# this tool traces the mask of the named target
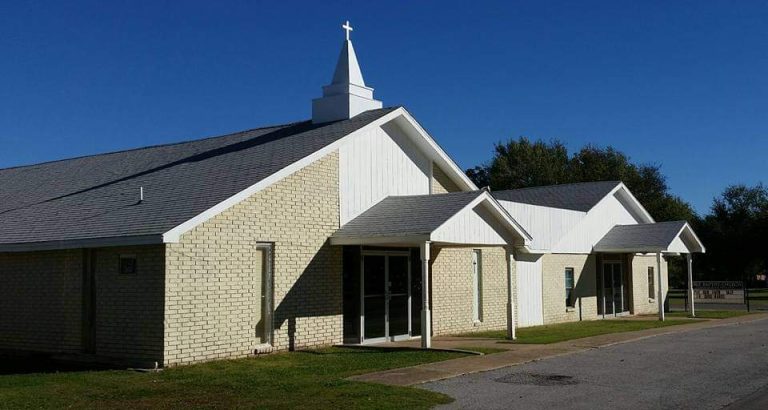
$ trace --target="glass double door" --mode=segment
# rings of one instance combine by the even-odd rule
[[[363,253],[361,273],[362,271],[361,286],[362,294],[361,325],[363,342],[371,342],[406,339],[410,337],[411,329],[411,287],[410,262],[408,253]]]
[[[629,311],[629,296],[628,291],[629,287],[623,271],[621,262],[604,262],[602,273],[602,309],[603,315],[618,315]]]

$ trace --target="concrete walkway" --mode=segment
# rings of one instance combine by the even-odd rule
[[[508,351],[493,354],[478,356],[471,356],[445,361],[354,376],[350,380],[378,383],[390,385],[407,386],[444,379],[471,373],[481,372],[567,354],[624,343],[660,335],[686,332],[692,330],[733,325],[760,320],[768,319],[768,312],[718,320],[708,320],[687,324],[629,332],[602,335],[549,344],[521,344],[505,343],[497,339],[462,337],[441,337],[433,339],[433,347],[439,349],[453,349],[470,346],[503,349]],[[387,344],[386,347],[418,347],[418,340]]]

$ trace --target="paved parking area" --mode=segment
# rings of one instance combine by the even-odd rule
[[[591,409],[598,408],[625,409],[655,409],[678,408],[717,409],[738,401],[736,408],[750,408],[750,398],[766,397],[763,393],[768,385],[768,319],[663,335],[542,360],[535,362],[423,384],[419,387],[445,393],[457,399],[448,408],[513,409],[556,408]]]

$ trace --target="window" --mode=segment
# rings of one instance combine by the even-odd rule
[[[132,255],[121,255],[119,261],[119,272],[122,274],[135,274],[137,271],[137,264],[136,257]]]
[[[573,296],[574,284],[574,268],[565,268],[565,299],[567,307],[574,307],[575,301]]]
[[[649,299],[655,299],[655,295],[654,276],[655,278],[654,271],[654,267],[650,266],[648,268],[648,295]]]
[[[482,270],[481,265],[482,259],[480,250],[474,250],[472,259],[473,269],[472,275],[473,283],[473,322],[482,322]]]

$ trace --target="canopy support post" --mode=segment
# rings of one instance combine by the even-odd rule
[[[420,248],[422,265],[422,300],[421,323],[421,346],[423,349],[427,349],[431,348],[431,314],[429,304],[429,291],[430,287],[429,282],[430,241],[426,241],[421,244]]]
[[[657,269],[658,293],[657,299],[658,301],[658,313],[660,322],[665,320],[664,306],[663,293],[663,287],[661,267],[661,252],[656,253]]]
[[[693,284],[693,271],[692,264],[693,266],[692,253],[687,253],[686,256],[688,276],[688,297],[690,305],[690,313],[691,317],[695,317],[694,291]]]
[[[507,255],[507,337],[512,340],[516,340],[515,310],[515,305],[513,283],[514,257],[511,245],[506,247]]]

